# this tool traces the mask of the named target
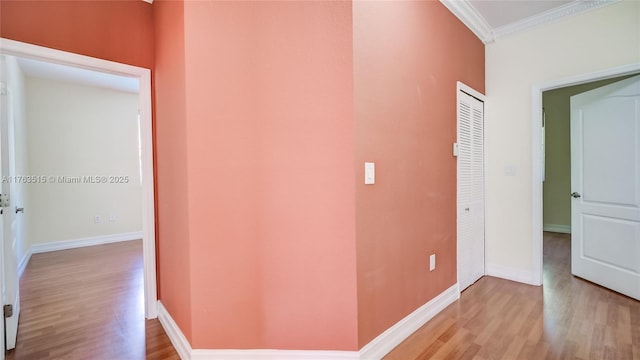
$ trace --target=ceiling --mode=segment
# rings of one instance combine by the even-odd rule
[[[42,61],[24,58],[17,58],[20,67],[25,76],[75,83],[85,85],[111,89],[114,90],[134,93],[138,93],[139,89],[139,82],[138,78],[127,77],[100,72]]]
[[[468,0],[469,4],[474,8],[476,12],[482,16],[489,26],[494,29],[500,27],[514,23],[522,20],[562,6],[572,2],[571,0],[557,1],[498,1],[476,0]]]
[[[492,42],[499,38],[540,25],[558,20],[558,19],[618,2],[619,0],[439,0],[479,37],[483,42],[488,43]]]

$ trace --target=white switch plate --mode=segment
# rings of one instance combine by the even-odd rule
[[[436,256],[435,254],[431,254],[429,258],[429,269],[430,271],[434,271],[436,266]]]
[[[365,162],[365,184],[375,184],[375,163],[371,162]]]
[[[96,223],[96,224],[101,222],[101,218],[100,215],[95,215],[94,218],[94,223]]]
[[[116,217],[115,214],[110,214],[109,217],[109,222],[114,222],[116,221]]]
[[[507,176],[515,176],[517,173],[517,169],[516,165],[510,164],[509,164],[504,167],[504,174]]]

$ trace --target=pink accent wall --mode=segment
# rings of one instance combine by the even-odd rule
[[[438,1],[357,1],[353,3],[355,138],[357,259],[358,273],[358,307],[359,347],[363,346],[398,321],[456,283],[456,161],[451,152],[452,143],[456,141],[456,81],[462,81],[479,91],[484,91],[484,45]],[[376,185],[363,185],[364,161],[376,162]],[[428,271],[428,257],[432,252],[438,257],[435,272]]]
[[[182,2],[167,0],[154,0],[155,52],[154,86],[155,92],[154,102],[155,110],[156,189],[157,245],[159,298],[176,322],[189,341],[192,339],[192,291],[190,247],[191,247],[189,221],[187,167],[187,130],[184,28],[184,6]]]
[[[1,0],[0,5],[0,37],[90,56],[148,68],[153,68],[153,16],[152,5],[138,0],[108,1],[22,0]]]
[[[455,99],[456,81],[460,80],[482,92],[484,88],[484,45],[437,1],[304,1],[154,1],[153,5],[138,1],[0,1],[0,36],[154,69],[159,296],[194,348],[252,348],[357,350],[411,312],[456,282],[455,214],[455,160],[450,154],[456,136]],[[363,162],[376,161],[377,185],[363,185]],[[428,254],[438,254],[438,270],[428,272]]]
[[[194,2],[184,4],[185,25],[187,168],[189,252],[191,278],[192,348],[357,349],[355,234],[355,201],[354,197],[351,4],[346,2]]]

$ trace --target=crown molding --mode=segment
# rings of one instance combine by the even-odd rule
[[[484,19],[471,5],[467,0],[439,0],[446,7],[474,33],[485,44],[491,43],[500,38],[524,31],[540,25],[557,21],[563,18],[571,16],[620,2],[621,0],[575,0],[572,2],[564,5],[521,20],[516,22],[492,29]]]
[[[521,20],[516,22],[493,29],[493,38],[496,39],[510,35],[515,33],[524,31],[543,24],[555,22],[563,18],[573,16],[588,11],[597,9],[606,6],[620,2],[622,0],[577,0],[564,5],[541,13]]]
[[[440,0],[441,3],[448,9],[461,21],[484,43],[490,43],[494,41],[492,29],[485,20],[470,4],[467,0]]]

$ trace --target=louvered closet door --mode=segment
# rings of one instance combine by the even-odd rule
[[[460,290],[464,290],[484,275],[485,246],[484,241],[484,180],[483,141],[484,103],[476,98],[460,90],[458,90],[458,147],[457,170],[457,215],[458,259],[458,279]]]

